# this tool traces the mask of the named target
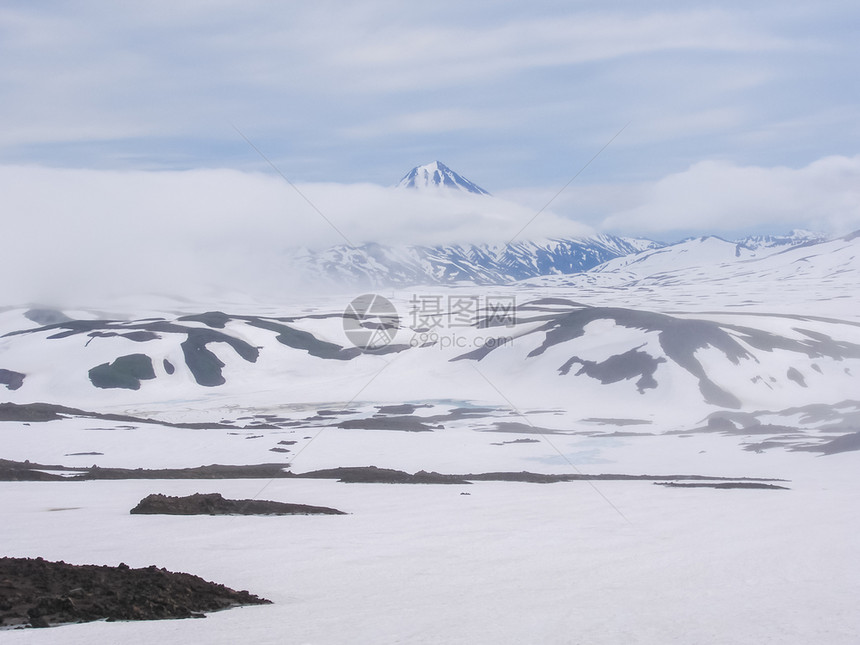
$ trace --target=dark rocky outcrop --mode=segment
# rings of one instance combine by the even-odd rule
[[[741,481],[739,482],[653,482],[657,485],[676,488],[703,488],[726,489],[758,489],[781,490],[789,490],[788,487],[760,482]]]
[[[46,467],[26,462],[19,462],[0,459],[0,481],[59,481],[63,479],[61,475],[45,472],[40,469]]]
[[[318,479],[336,479],[343,483],[391,483],[414,484],[470,484],[463,476],[443,474],[433,472],[419,471],[413,474],[398,470],[367,466],[365,467],[342,467],[313,471],[301,474],[295,477]]]
[[[121,414],[102,413],[48,403],[41,402],[22,404],[3,402],[0,406],[0,421],[43,422],[58,420],[68,417],[86,418],[127,423],[160,425],[169,427],[193,429],[221,428],[232,429],[243,429],[244,426],[220,422],[210,423],[197,422],[179,423]]]
[[[246,605],[271,604],[267,600],[245,591],[237,591],[190,574],[172,572],[152,566],[135,570],[122,563],[118,566],[77,565],[26,558],[0,558],[0,627],[43,627],[100,620],[149,620],[205,617],[204,613]]]
[[[272,479],[285,478],[334,479],[344,483],[441,484],[466,484],[477,481],[500,481],[538,483],[554,483],[580,481],[642,481],[767,482],[784,480],[752,477],[726,477],[686,474],[657,475],[612,473],[592,474],[580,473],[548,474],[525,471],[517,472],[495,472],[456,474],[420,471],[414,473],[372,466],[341,467],[298,473],[285,470],[290,464],[214,465],[174,469],[143,469],[101,468],[94,466],[88,469],[73,468],[60,465],[46,465],[0,459],[0,480],[22,480],[36,477],[55,480],[75,481],[88,480],[173,479]],[[67,478],[41,471],[68,473]]]
[[[69,467],[61,465],[49,465],[0,459],[0,481],[64,480],[69,481],[92,480],[173,479],[269,479],[294,477],[284,469],[289,464],[209,465],[186,468],[144,469],[116,468],[92,466],[88,468]],[[66,477],[54,473],[67,473]]]
[[[89,379],[95,387],[106,389],[115,388],[136,390],[140,389],[142,380],[150,380],[156,378],[151,358],[147,355],[138,353],[119,357],[111,363],[104,363],[89,370]]]
[[[0,369],[0,385],[5,385],[10,390],[17,390],[22,386],[26,375],[18,372],[6,369]]]
[[[336,515],[344,515],[344,512],[332,508],[254,499],[240,500],[224,499],[220,493],[197,494],[177,498],[160,494],[152,494],[143,499],[130,513],[135,514],[198,515],[311,515],[315,514]]]
[[[584,374],[599,381],[604,385],[638,377],[636,384],[639,393],[643,393],[645,389],[654,389],[658,385],[653,376],[659,364],[667,361],[663,357],[655,358],[637,348],[619,355],[614,355],[601,362],[589,361],[576,356],[571,358],[559,368],[559,373],[566,376],[575,364],[582,365],[575,375]]]
[[[27,319],[40,325],[53,325],[71,321],[72,319],[65,315],[62,311],[46,308],[31,308],[23,314]]]
[[[337,424],[337,428],[348,429],[358,429],[387,430],[411,432],[425,432],[432,431],[434,428],[428,425],[421,417],[411,416],[379,416],[370,418],[345,420]]]

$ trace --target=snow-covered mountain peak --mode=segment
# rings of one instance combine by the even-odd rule
[[[409,188],[421,190],[433,190],[446,189],[484,195],[489,195],[489,192],[452,170],[440,161],[434,161],[428,164],[415,167],[405,175],[397,185],[398,188]]]

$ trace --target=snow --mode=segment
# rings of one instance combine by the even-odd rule
[[[490,195],[487,191],[455,172],[439,161],[434,161],[430,163],[415,167],[401,179],[397,186],[399,188],[406,188],[423,191],[431,191],[435,193],[440,193],[446,190],[451,191],[462,191],[482,195]]]
[[[516,327],[455,330],[468,347],[432,346],[345,360],[322,359],[274,341],[275,334],[233,317],[222,331],[261,350],[254,364],[220,342],[209,346],[225,365],[226,386],[197,386],[172,335],[140,344],[123,337],[48,339],[55,330],[0,337],[0,367],[27,374],[20,390],[0,389],[2,401],[59,403],[84,409],[147,417],[156,424],[71,418],[42,423],[0,422],[0,458],[74,467],[165,468],[220,464],[283,463],[296,473],[348,465],[460,473],[512,471],[778,478],[789,490],[668,488],[645,481],[604,481],[545,484],[478,482],[468,485],[347,484],[312,479],[49,482],[0,482],[2,554],[100,564],[163,565],[270,598],[275,604],[215,613],[203,620],[90,624],[3,633],[4,643],[396,643],[857,643],[860,625],[856,604],[860,581],[857,451],[823,456],[808,450],[856,428],[859,331],[857,241],[847,238],[808,246],[760,245],[736,257],[736,244],[709,237],[639,254],[579,276],[548,276],[509,286],[420,287],[385,291],[403,318],[396,342],[409,342],[409,302],[418,296],[514,296],[519,306]],[[110,315],[84,308],[64,313],[77,320],[162,318],[168,321],[207,310],[267,318],[347,347],[339,315],[355,294],[325,295],[286,305],[237,299],[183,303],[165,298],[117,302]],[[704,402],[697,377],[670,356],[656,331],[608,310],[582,326],[582,334],[531,354],[548,339],[543,324],[586,307],[620,307],[666,314],[675,324],[704,319],[749,353],[736,361],[709,343],[693,353],[708,378],[741,400],[739,411]],[[229,517],[131,516],[128,511],[149,493],[181,495],[215,491],[231,499],[258,498],[340,508],[347,516]],[[610,383],[558,369],[573,356],[599,363],[637,348],[657,361],[656,388],[638,392],[634,377]],[[158,377],[135,390],[97,390],[86,377],[89,368],[135,351],[151,355]],[[437,426],[432,432],[340,428],[338,421],[380,418],[382,404],[418,404],[413,417]],[[511,335],[513,342],[476,360],[455,360],[488,335]],[[20,307],[0,311],[0,334],[37,328]],[[169,422],[223,422],[239,427],[195,429],[170,427]],[[260,429],[251,420],[274,414],[296,425]],[[711,413],[736,414],[744,423],[707,427]],[[774,348],[757,347],[742,328],[779,341]],[[453,409],[489,407],[471,418],[456,418]],[[348,410],[348,414],[321,418],[321,409]],[[171,377],[161,367],[165,356],[177,367]],[[804,376],[806,388],[788,375],[792,369]],[[759,443],[776,438],[780,446],[761,449]],[[285,453],[270,450],[292,440]]]
[[[860,320],[854,297],[860,288],[860,239],[849,236],[812,245],[756,250],[756,257],[734,258],[736,244],[713,238],[699,239],[612,260],[588,272],[574,275],[531,278],[518,283],[523,292],[532,289],[557,295],[576,294],[573,299],[583,302],[608,305],[637,307],[661,311],[727,312],[734,310],[769,313],[804,314]]]
[[[808,458],[788,491],[732,491],[667,489],[644,482],[599,482],[600,491],[627,517],[628,523],[585,483],[541,485],[494,483],[454,486],[346,485],[328,481],[114,482],[0,485],[7,520],[0,529],[0,539],[9,555],[140,566],[152,564],[186,571],[270,598],[274,606],[230,610],[197,620],[138,623],[101,623],[3,634],[8,643],[165,643],[343,643],[366,642],[453,643],[579,642],[598,643],[855,643],[860,624],[854,605],[858,590],[857,513],[847,512],[858,504],[854,458],[837,457],[819,465]],[[264,498],[333,506],[352,513],[344,517],[156,517],[128,515],[128,509],[151,491],[176,495],[211,489],[233,498],[252,497],[263,489]]]
[[[435,246],[410,246],[404,247],[370,244],[357,247],[338,246],[316,252],[303,250],[293,255],[294,270],[316,283],[389,286],[394,285],[416,285],[432,283],[450,284],[465,280],[478,284],[500,284],[544,274],[568,274],[591,268],[610,258],[662,246],[652,241],[601,234],[584,238],[538,239],[506,243],[454,244]],[[461,195],[462,199],[482,200],[481,196]],[[480,210],[480,205],[472,205]]]

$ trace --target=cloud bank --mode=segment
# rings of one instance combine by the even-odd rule
[[[846,233],[860,228],[860,155],[852,157],[833,156],[820,159],[802,168],[742,166],[720,161],[705,161],[694,164],[685,171],[669,175],[639,190],[639,201],[636,205],[608,215],[602,222],[601,228],[617,231],[632,231],[646,233],[661,233],[692,230],[718,232],[765,230],[777,232],[793,228],[806,228],[832,234]]]
[[[129,172],[0,166],[0,192],[3,196],[4,241],[2,247],[6,266],[14,269],[4,277],[0,294],[3,304],[26,301],[65,302],[80,298],[105,300],[125,293],[162,292],[193,297],[201,288],[266,294],[274,290],[295,290],[303,287],[292,279],[286,259],[297,249],[374,242],[395,245],[429,245],[456,242],[505,242],[517,234],[536,213],[528,207],[494,197],[450,194],[433,195],[369,184],[289,184],[277,176],[228,170]],[[547,211],[528,227],[528,236],[585,236],[593,230]]]
[[[860,155],[826,157],[801,168],[740,166],[721,161],[704,161],[654,182],[598,186],[572,186],[539,215],[552,192],[512,191],[504,198],[442,192],[438,195],[369,184],[303,183],[292,186],[278,176],[233,170],[155,171],[108,171],[47,168],[35,166],[0,166],[0,192],[3,196],[3,258],[7,269],[0,286],[0,305],[25,302],[73,302],[79,299],[108,299],[125,294],[159,292],[193,297],[203,290],[267,295],[308,288],[293,277],[288,260],[297,250],[374,242],[391,245],[427,245],[586,236],[597,231],[643,236],[670,241],[684,234],[719,233],[728,237],[753,232],[779,233],[798,227],[837,235],[860,229]]]

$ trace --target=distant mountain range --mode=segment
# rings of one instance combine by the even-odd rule
[[[756,248],[710,236],[693,238],[674,244],[616,258],[586,272],[567,275],[545,275],[518,282],[517,289],[570,290],[583,298],[604,297],[606,293],[623,294],[624,305],[648,309],[714,311],[719,309],[736,310],[753,307],[774,312],[795,314],[822,315],[825,307],[829,314],[857,320],[855,296],[859,285],[860,231],[849,235],[821,241],[814,240]],[[798,309],[797,302],[813,303]]]
[[[746,237],[738,241],[739,244],[749,249],[787,247],[824,241],[828,238],[823,234],[805,230],[799,230],[795,229],[784,235],[754,235]]]
[[[160,410],[163,401],[194,401],[204,389],[215,388],[236,400],[281,406],[284,401],[350,400],[359,382],[379,389],[361,390],[366,400],[486,400],[486,381],[537,408],[565,401],[584,419],[632,419],[641,424],[666,423],[708,424],[709,431],[738,432],[755,438],[755,450],[788,442],[805,450],[833,436],[817,429],[810,440],[785,429],[802,413],[830,424],[857,444],[856,374],[860,371],[860,326],[854,305],[860,254],[860,234],[827,241],[754,250],[714,237],[693,238],[677,244],[631,252],[584,273],[544,275],[498,290],[516,303],[516,315],[502,320],[492,314],[490,290],[438,290],[440,307],[451,308],[451,294],[477,295],[474,320],[454,327],[450,309],[445,309],[432,332],[414,316],[414,293],[389,294],[400,317],[390,344],[367,356],[346,335],[344,301],[337,297],[319,308],[279,312],[219,311],[206,304],[186,303],[183,310],[157,314],[152,310],[126,317],[98,312],[11,308],[0,311],[0,396],[0,417],[19,421],[45,420],[82,414],[72,409],[17,408],[13,405],[44,401],[88,410],[100,405],[139,407],[147,402]],[[410,266],[440,280],[468,274],[490,280],[515,270],[543,271],[540,258],[573,257],[576,244],[559,241],[499,247],[512,255],[505,261],[476,255],[500,249],[473,247],[444,248]],[[636,246],[619,238],[596,238],[608,254]],[[378,354],[401,354],[379,381]],[[374,250],[379,265],[392,259],[381,248],[352,250],[361,257]],[[374,265],[365,275],[385,275]],[[530,425],[518,424],[515,430],[530,432]],[[332,419],[318,414],[315,421],[330,423]],[[361,321],[372,329],[373,317]]]
[[[374,353],[406,354],[378,382],[378,357],[365,355],[347,334],[346,318],[372,330],[373,321],[343,312],[349,301],[333,300],[324,307],[282,312],[277,309],[222,311],[222,303],[171,304],[166,311],[145,306],[127,316],[80,310],[63,311],[33,307],[0,308],[0,394],[10,402],[0,415],[48,414],[45,410],[8,407],[42,400],[65,405],[112,405],[194,400],[203,388],[215,388],[239,400],[281,405],[286,387],[293,401],[354,400],[357,380],[379,388],[385,400],[484,400],[488,381],[538,407],[571,400],[584,419],[624,417],[645,425],[683,410],[689,424],[715,419],[714,428],[738,433],[763,417],[777,435],[755,446],[768,445],[785,435],[784,421],[796,413],[788,406],[834,404],[856,398],[856,375],[860,367],[860,327],[854,303],[858,282],[860,233],[828,240],[813,232],[793,231],[785,235],[726,240],[715,236],[693,237],[673,244],[609,235],[497,243],[408,246],[369,244],[296,252],[290,259],[297,274],[350,289],[390,289],[398,318],[392,342]],[[449,295],[441,320],[452,322],[451,294],[476,296],[475,319],[464,326],[432,328],[414,318],[415,298],[401,292],[420,285],[439,286],[435,293]],[[401,183],[402,190],[475,192],[473,184],[438,162],[412,170]],[[497,291],[516,301],[516,316],[502,323],[492,314],[489,302]],[[857,402],[851,402],[833,420],[856,419]],[[78,415],[70,407],[50,414]],[[468,285],[491,285],[493,289],[470,289]],[[766,410],[787,410],[775,417]],[[446,291],[444,285],[467,286]]]
[[[625,269],[638,271],[645,267],[652,272],[660,270],[675,271],[696,266],[718,265],[743,260],[751,260],[764,257],[790,249],[803,246],[816,245],[826,241],[826,236],[806,231],[793,231],[785,235],[753,236],[732,241],[715,236],[692,237],[672,244],[662,244],[642,252],[616,258],[595,269],[596,272],[613,272]]]
[[[432,246],[391,246],[372,243],[354,247],[342,245],[319,251],[304,250],[293,258],[295,269],[309,279],[356,286],[372,287],[455,284],[500,285],[545,276],[561,276],[579,274],[589,271],[614,271],[629,268],[644,261],[652,269],[664,265],[667,271],[689,266],[763,257],[790,248],[823,242],[824,237],[814,233],[793,232],[784,236],[758,236],[732,241],[713,236],[687,239],[670,245],[646,239],[601,235],[578,239],[574,238],[516,242],[507,244],[459,244]]]
[[[584,238],[563,238],[521,241],[505,244],[449,244],[434,246],[396,246],[371,243],[355,246],[340,245],[319,251],[301,250],[292,259],[295,271],[309,280],[359,287],[387,287],[468,283],[479,285],[499,285],[546,276],[560,276],[584,273],[615,259],[614,269],[652,257],[657,262],[664,256],[674,268],[686,261],[702,262],[708,259],[737,259],[759,257],[785,248],[824,241],[824,236],[813,232],[796,230],[784,235],[758,235],[732,241],[710,236],[699,240],[709,240],[707,244],[694,243],[694,238],[671,244],[645,239],[602,234]],[[431,194],[447,195],[468,194],[489,196],[488,192],[439,161],[411,169],[397,185],[397,189],[416,190]]]
[[[448,284],[467,282],[480,285],[505,284],[538,276],[580,273],[615,258],[662,246],[654,241],[605,235],[599,235],[591,238],[516,242],[508,244],[467,244],[395,247],[371,243],[355,247],[341,245],[317,252],[305,251],[294,259],[298,269],[310,279],[319,278],[341,284],[353,284],[373,287]]]

